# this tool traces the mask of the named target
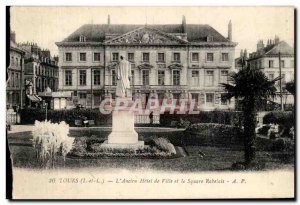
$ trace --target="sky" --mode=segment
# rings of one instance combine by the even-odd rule
[[[257,41],[261,39],[266,43],[268,39],[274,39],[275,35],[279,36],[280,40],[284,40],[293,47],[294,43],[294,7],[11,7],[11,29],[16,32],[16,41],[20,43],[23,42],[35,42],[43,48],[50,50],[52,55],[58,55],[58,49],[55,43],[61,41],[77,29],[84,24],[106,24],[108,15],[110,14],[111,24],[181,24],[183,14],[186,18],[187,24],[208,24],[214,28],[225,37],[227,37],[228,27],[228,22],[232,20],[233,37],[233,41],[239,43],[236,47],[236,57],[238,57],[241,49],[247,49],[249,53],[256,51],[256,47]]]

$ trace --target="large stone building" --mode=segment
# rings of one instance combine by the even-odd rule
[[[294,100],[292,95],[285,90],[285,86],[287,82],[290,82],[294,80],[294,48],[289,45],[284,41],[280,41],[277,35],[274,40],[269,39],[266,46],[262,40],[258,41],[257,46],[257,51],[249,54],[248,64],[252,68],[262,69],[269,79],[274,79],[280,76],[280,68],[279,63],[281,63],[282,90],[283,100],[283,104],[287,106],[294,104]],[[280,90],[279,81],[277,81],[276,86],[279,95]],[[279,104],[280,102],[280,97],[276,97],[273,101]],[[280,52],[280,58],[278,57]]]
[[[10,59],[9,67],[7,69],[6,93],[6,103],[8,108],[11,108],[15,106],[22,107],[23,103],[22,92],[24,88],[22,82],[22,77],[24,62],[24,56],[25,52],[17,45],[16,40],[16,36],[15,32],[11,32],[10,37],[10,51],[9,55]]]
[[[45,50],[40,48],[36,43],[23,43],[19,45],[25,52],[24,78],[24,83],[26,87],[26,93],[27,97],[26,99],[27,105],[39,104],[46,92],[51,96],[52,91],[57,91],[58,87],[58,57],[52,57],[49,50]]]
[[[234,70],[234,56],[236,43],[232,42],[232,23],[228,23],[228,37],[226,38],[209,25],[187,24],[184,16],[181,24],[153,25],[112,25],[108,17],[108,23],[99,25],[90,24],[82,26],[62,41],[56,43],[59,49],[59,90],[71,93],[72,98],[64,99],[69,101],[63,103],[69,109],[79,104],[88,108],[97,108],[105,97],[110,97],[114,98],[116,86],[116,67],[121,55],[131,62],[132,76],[131,84],[134,98],[140,98],[145,103],[151,96],[159,99],[168,98],[178,99],[182,98],[195,100],[201,110],[228,109],[234,109],[234,101],[229,102],[221,99],[224,91],[219,83],[227,82],[228,73]]]

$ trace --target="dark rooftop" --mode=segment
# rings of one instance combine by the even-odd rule
[[[105,38],[105,34],[117,34],[121,35],[131,31],[138,28],[144,27],[145,25],[129,24],[85,24],[79,28],[61,42],[78,42],[80,36],[82,35],[86,37],[86,42],[104,42]],[[215,29],[208,25],[190,24],[186,24],[187,41],[192,42],[207,42],[207,36],[212,36],[214,42],[229,42],[229,40],[223,36],[217,31]],[[146,27],[158,30],[169,34],[176,33],[183,33],[183,28],[182,24],[157,24],[155,25],[147,25]]]

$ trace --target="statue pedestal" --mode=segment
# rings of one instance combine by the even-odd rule
[[[125,108],[124,107],[120,108],[114,107],[112,117],[112,131],[108,137],[108,140],[104,142],[101,146],[103,146],[113,148],[127,148],[140,149],[144,148],[144,141],[138,141],[138,135],[134,128],[134,112],[129,111],[130,107],[129,106]],[[123,98],[122,101],[126,100],[128,101],[128,105],[132,104],[132,102],[131,98]]]

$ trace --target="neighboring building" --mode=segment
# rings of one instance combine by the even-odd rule
[[[58,87],[58,57],[51,57],[50,50],[42,50],[37,44],[33,43],[24,43],[20,45],[26,53],[25,55],[24,78],[26,86],[31,88],[30,92],[27,88],[27,105],[39,104],[43,96],[49,99],[53,91],[57,91]]]
[[[285,86],[287,82],[294,80],[294,48],[289,45],[284,41],[280,41],[277,35],[274,40],[268,40],[266,47],[262,40],[258,41],[257,46],[257,51],[250,54],[248,61],[250,67],[253,68],[262,69],[269,79],[274,79],[280,76],[279,62],[281,64],[282,88],[283,92],[283,105],[289,106],[294,104],[294,100],[292,95],[285,90]],[[280,97],[274,99],[274,103],[280,103]],[[279,81],[276,83],[278,94],[280,90]],[[280,54],[280,62],[279,59],[279,52]]]
[[[11,32],[10,35],[10,55],[9,53],[10,61],[9,66],[7,69],[7,78],[8,76],[6,83],[6,103],[8,108],[11,108],[17,106],[20,108],[24,104],[22,96],[22,92],[24,88],[22,82],[22,77],[24,62],[24,56],[25,52],[17,45],[16,40],[16,36],[15,32]]]
[[[79,104],[88,108],[98,108],[102,99],[107,97],[114,98],[116,86],[116,66],[121,56],[130,61],[132,70],[132,90],[134,98],[140,98],[144,104],[151,97],[162,99],[166,97],[176,99],[184,98],[189,99],[195,99],[199,106],[200,110],[229,109],[234,109],[234,102],[223,101],[221,97],[225,91],[218,83],[227,82],[228,73],[234,70],[234,56],[236,43],[232,42],[232,23],[228,24],[228,38],[224,37],[209,25],[187,24],[184,16],[181,24],[163,25],[112,25],[109,18],[107,24],[95,25],[91,24],[82,26],[64,40],[56,43],[59,49],[59,91],[71,91],[72,96],[66,108],[72,108]]]
[[[235,61],[235,69],[238,71],[243,68],[246,67],[247,67],[247,63],[248,57],[247,50],[245,49],[243,50],[241,50],[240,55],[240,57],[236,58]]]

